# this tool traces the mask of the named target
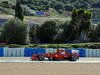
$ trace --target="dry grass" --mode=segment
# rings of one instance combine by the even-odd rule
[[[52,20],[58,20],[64,22],[67,20],[70,20],[70,18],[66,18],[58,17],[42,17],[30,16],[25,16],[25,20],[23,20],[29,23],[32,23],[41,24],[47,21]],[[14,18],[14,16],[8,15],[3,14],[5,15],[0,15],[0,18],[3,19],[9,19]]]
[[[74,64],[67,63],[63,64],[65,63],[61,64],[63,63],[0,63],[0,75],[100,75],[100,69],[99,71],[100,67],[100,64],[84,64],[72,63]]]

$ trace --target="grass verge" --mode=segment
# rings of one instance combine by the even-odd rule
[[[32,44],[26,45],[12,44],[8,44],[10,45],[5,44],[1,44],[0,47],[4,47],[17,48],[15,47],[19,48],[23,47],[28,48],[57,48],[58,45],[60,49],[61,48],[65,48],[67,49],[76,48],[100,48],[100,43],[78,43],[74,44]]]

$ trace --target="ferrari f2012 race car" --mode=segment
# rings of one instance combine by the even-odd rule
[[[44,58],[48,58],[48,60],[53,61],[67,60],[72,61],[77,61],[75,60],[79,59],[79,53],[76,51],[71,52],[73,53],[68,53],[67,51],[63,50],[58,50],[54,53],[50,53],[40,54],[33,54],[31,57],[31,59],[32,61],[37,60],[42,61],[46,59]]]

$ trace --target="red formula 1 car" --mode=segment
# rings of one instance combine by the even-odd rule
[[[36,54],[32,55],[31,60],[37,60],[42,61],[46,58],[47,58],[52,61],[53,59],[53,61],[60,60],[64,60],[77,61],[75,60],[79,59],[79,53],[75,51],[71,53],[69,53],[64,50],[56,50],[58,51],[54,53],[50,53],[40,54]]]

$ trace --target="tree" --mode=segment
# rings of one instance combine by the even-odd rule
[[[53,39],[55,35],[57,32],[56,26],[56,22],[54,21],[48,21],[46,22],[40,26],[37,32],[37,35],[39,39],[42,43],[52,43],[53,41]]]
[[[66,39],[63,41],[68,42],[72,42],[74,39],[73,33],[74,34],[72,25],[69,24],[71,23],[67,21],[64,23],[64,27],[62,28],[64,28],[63,35]]]
[[[99,22],[96,26],[95,24],[95,29],[92,33],[92,37],[90,37],[92,42],[94,41],[95,42],[100,42],[100,24]]]
[[[90,4],[85,1],[76,1],[74,4],[74,5],[77,9],[82,8],[89,9],[90,8]]]
[[[30,42],[33,43],[38,43],[37,32],[39,24],[38,26],[38,24],[34,24],[31,28],[30,26],[30,33],[29,34],[30,38]]]
[[[56,3],[54,7],[59,13],[63,13],[64,9],[64,4],[61,2],[57,2],[59,3]]]
[[[28,44],[29,42],[29,38],[28,34],[29,30],[28,31],[28,26],[21,21],[21,20],[16,18],[16,19],[9,20],[8,22],[4,24],[3,31],[1,33],[0,41],[3,42],[10,44]]]
[[[91,25],[91,20],[92,16],[91,11],[84,9],[80,8],[82,9],[74,9],[72,12],[72,19],[69,26],[66,27],[69,27],[65,29],[65,34],[69,33],[67,32],[70,31],[70,34],[65,36],[67,37],[66,38],[72,41],[77,40],[83,41],[86,40],[87,35],[90,27]]]
[[[24,19],[24,11],[21,6],[19,2],[17,1],[15,9],[15,18],[18,18],[23,21]]]
[[[66,11],[72,11],[74,7],[72,4],[65,4],[64,8],[65,8]]]
[[[56,26],[58,26],[58,31],[53,40],[54,40],[54,43],[64,43],[68,42],[69,39],[65,37],[68,37],[70,35],[71,31],[70,24],[69,26],[69,21],[64,22],[66,23],[61,23],[60,25],[60,23]]]
[[[95,8],[100,8],[100,1],[98,2],[97,2],[91,5],[93,6],[90,7]]]
[[[71,40],[72,41],[78,38],[79,34],[78,31],[79,33],[79,24],[80,26],[79,21],[78,14],[77,10],[78,11],[77,9],[73,9],[72,14],[72,19],[69,24],[70,26],[69,27],[70,31],[70,35],[67,36],[68,40]]]

